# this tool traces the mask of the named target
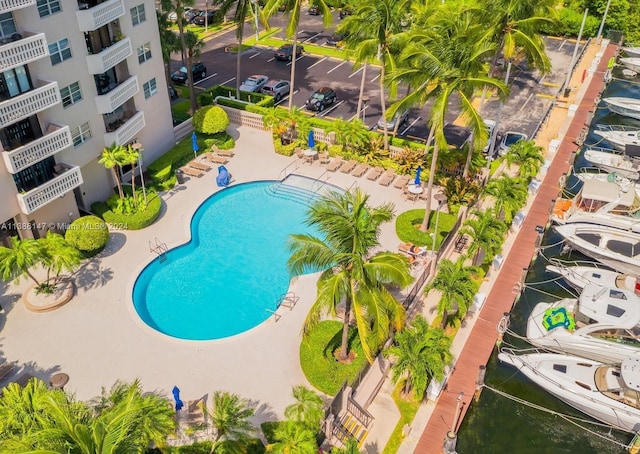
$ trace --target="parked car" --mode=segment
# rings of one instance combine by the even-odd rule
[[[504,156],[514,144],[522,140],[527,140],[528,136],[520,132],[508,131],[503,136],[499,146],[498,153],[500,156]]]
[[[404,125],[408,120],[408,111],[395,112],[397,113],[387,122],[384,116],[379,119],[377,123],[377,128],[380,130],[384,130],[385,124],[386,123],[388,132],[395,130],[396,124],[398,122],[398,118],[400,119],[399,126]]]
[[[351,8],[345,7],[347,8],[342,8],[339,13],[339,18],[342,19],[353,14],[353,10]]]
[[[270,80],[261,90],[262,93],[272,96],[276,102],[280,101],[284,97],[288,95],[290,91],[290,85],[289,81],[283,80]]]
[[[239,88],[241,91],[254,92],[259,92],[262,88],[269,80],[267,76],[263,75],[252,75],[243,81]]]
[[[347,33],[335,33],[329,37],[326,42],[327,45],[332,46],[338,47],[342,47],[344,41],[348,35]]]
[[[337,98],[336,94],[334,90],[328,87],[324,87],[315,91],[310,98],[306,101],[305,105],[308,110],[320,112],[327,108],[329,106],[335,103]]]
[[[293,44],[286,44],[277,49],[274,54],[274,59],[282,61],[291,61],[293,52]],[[298,45],[296,49],[296,58],[300,57],[304,51],[303,46]]]
[[[482,148],[482,153],[485,154],[489,154],[490,152],[489,148],[491,143],[491,140],[495,130],[496,124],[496,122],[492,120],[487,119],[483,120],[483,121],[487,129],[488,135],[488,139],[487,143],[483,149]]]
[[[186,84],[188,79],[187,68],[183,66],[178,70],[171,74],[171,80],[175,83]],[[202,79],[206,76],[206,67],[203,62],[199,62],[192,65],[192,72],[194,81]]]
[[[184,14],[183,12],[183,17],[186,23],[187,22],[195,15],[192,13],[193,8],[192,7],[188,7],[183,7]],[[177,14],[174,10],[167,15],[169,21],[173,22],[177,22]]]
[[[185,7],[184,18],[186,23],[192,23],[194,19],[198,16],[203,12],[202,10],[193,8],[188,10],[187,11]]]
[[[215,23],[218,19],[219,11],[217,10],[208,10],[206,11],[202,11],[200,14],[193,18],[192,23],[199,26],[211,25]]]
[[[308,14],[311,15],[315,16],[320,15],[320,9],[318,5],[311,5],[308,10]]]

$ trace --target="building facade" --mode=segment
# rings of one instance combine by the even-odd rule
[[[153,0],[0,0],[0,190],[0,244],[6,243],[9,236],[40,237],[52,228],[57,230],[79,216],[80,211],[89,210],[91,203],[109,198],[115,184],[111,172],[98,162],[104,148],[114,143],[124,145],[137,142],[143,146],[142,165],[150,163],[174,144],[172,119]],[[130,172],[124,175],[124,182],[131,178]]]

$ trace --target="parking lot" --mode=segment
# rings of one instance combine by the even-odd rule
[[[540,76],[537,71],[528,71],[525,64],[513,66],[510,78],[511,94],[502,114],[499,128],[502,132],[510,130],[523,132],[530,137],[566,76],[575,44],[566,40],[547,39],[547,51],[554,65],[551,74]],[[303,53],[297,60],[293,105],[303,107],[313,92],[322,87],[331,87],[337,93],[337,101],[334,105],[314,115],[322,117],[352,119],[356,115],[359,90],[364,67],[354,68],[353,62]],[[236,43],[235,29],[206,42],[200,59],[207,65],[208,76],[196,84],[204,88],[219,84],[235,86],[236,66],[236,53],[226,51]],[[256,47],[243,51],[241,69],[243,79],[253,74],[263,74],[272,79],[290,80],[290,63],[273,59],[273,48]],[[364,107],[361,118],[368,127],[374,128],[381,115],[379,80],[379,67],[368,65],[365,76]],[[304,47],[305,44],[326,45],[326,40],[334,33],[334,28],[340,21],[335,11],[332,29],[324,30],[321,16],[309,16],[305,9],[301,15],[298,36],[298,44]],[[398,131],[400,136],[423,140],[429,135],[426,123],[429,113],[429,105],[409,110],[408,120]],[[451,143],[462,143],[466,135],[464,129],[455,125],[457,113],[453,104],[447,120],[450,124],[447,137]],[[484,117],[493,119],[497,116],[498,100],[489,100],[484,108]],[[271,26],[284,28],[286,23],[282,13],[271,19]],[[253,36],[256,30],[248,22],[245,26],[245,37]],[[176,59],[171,68],[176,69],[182,64]],[[276,37],[284,38],[282,31]],[[289,101],[284,99],[280,102],[285,104]],[[404,93],[405,88],[398,91]]]

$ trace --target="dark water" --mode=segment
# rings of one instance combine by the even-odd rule
[[[515,453],[522,454],[557,453],[604,454],[616,454],[628,452],[623,446],[631,441],[632,435],[619,432],[611,431],[556,399],[528,380],[511,366],[500,364],[495,351],[487,367],[485,382],[488,386],[563,415],[570,415],[580,419],[574,421],[577,425],[559,416],[538,410],[500,395],[491,389],[484,389],[478,402],[471,406],[459,430],[457,450],[460,454],[482,453],[487,454]],[[537,302],[554,300],[558,297],[571,296],[555,282],[547,282],[554,277],[545,273],[546,258],[560,255],[559,236],[551,231],[546,231],[541,252],[532,264],[526,279],[527,286],[511,314],[510,330],[522,336],[525,332],[526,319]],[[608,85],[602,96],[624,96],[640,98],[640,85],[615,80]],[[601,103],[594,113],[592,125],[597,123],[639,125],[640,122],[612,114]],[[528,348],[523,340],[506,335],[504,346],[512,345],[516,348]],[[595,144],[601,139],[590,131],[584,144]],[[579,154],[576,160],[576,167],[585,166]],[[570,259],[577,260],[584,258],[574,252]],[[569,179],[568,186],[576,180]],[[605,142],[597,145],[605,147]]]

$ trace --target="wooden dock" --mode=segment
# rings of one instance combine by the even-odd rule
[[[609,44],[601,58],[596,71],[562,140],[557,152],[520,229],[515,240],[518,247],[513,247],[507,254],[496,279],[479,314],[474,326],[449,378],[445,389],[440,396],[414,451],[419,454],[432,454],[441,453],[444,439],[451,426],[457,408],[459,394],[463,393],[460,422],[464,417],[475,392],[475,383],[480,365],[486,365],[496,345],[498,333],[496,328],[504,312],[510,311],[517,295],[514,291],[522,277],[523,269],[528,268],[535,253],[536,241],[538,237],[537,226],[544,226],[548,223],[550,203],[557,197],[560,190],[558,183],[561,177],[568,169],[571,156],[579,148],[575,141],[580,138],[592,117],[596,101],[604,86],[603,75],[607,68],[607,63],[617,50],[617,46]]]

